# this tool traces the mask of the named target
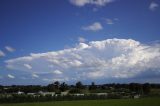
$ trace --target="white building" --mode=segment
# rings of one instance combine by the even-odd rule
[[[94,93],[98,96],[107,96],[109,94],[107,93]]]
[[[35,95],[35,93],[27,93],[27,95]]]
[[[54,96],[55,94],[55,92],[43,92],[41,91],[38,93],[44,96],[49,95]]]
[[[140,98],[140,95],[134,95],[134,99],[136,99]]]
[[[72,95],[74,96],[84,96],[84,94],[78,93],[74,94]]]
[[[24,92],[18,91],[17,94],[19,95],[24,94]]]
[[[65,96],[68,95],[68,92],[61,92],[61,96]]]

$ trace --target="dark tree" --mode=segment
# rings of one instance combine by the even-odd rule
[[[60,86],[60,90],[63,91],[68,90],[68,86],[64,81]]]
[[[82,83],[83,82],[78,81],[76,84],[76,88],[81,89],[85,88],[84,87]]]
[[[59,89],[60,85],[60,82],[56,81],[55,83],[54,81],[55,88],[58,89]]]
[[[145,83],[144,85],[143,83],[143,90],[144,94],[149,94],[150,92],[150,88],[151,88],[149,83]]]
[[[54,92],[55,91],[55,87],[54,84],[50,84],[47,86],[47,90],[50,92]]]

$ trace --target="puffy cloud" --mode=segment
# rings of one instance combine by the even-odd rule
[[[89,81],[94,80],[111,80],[118,79],[118,80],[135,78],[138,82],[138,79],[146,79],[149,77],[151,79],[155,77],[155,75],[160,77],[160,65],[159,67],[160,59],[160,44],[154,44],[150,45],[141,43],[137,41],[130,39],[118,39],[108,39],[101,41],[92,41],[88,43],[80,43],[76,47],[52,52],[31,54],[28,56],[21,57],[5,61],[7,67],[13,70],[17,70],[35,74],[40,75],[38,76],[44,80],[41,81],[54,81],[56,80],[63,81],[83,80],[82,79]],[[24,64],[28,64],[32,66],[32,71],[28,68],[24,67]]]
[[[0,50],[0,57],[4,57],[5,55],[5,53],[4,52]]]
[[[156,10],[159,6],[160,5],[154,2],[151,2],[151,3],[149,7],[150,10],[152,11]]]
[[[79,7],[87,5],[87,4],[99,6],[105,6],[105,5],[114,1],[116,0],[70,0],[70,2],[74,5],[79,6]]]
[[[8,74],[8,78],[14,79],[16,77],[10,74]]]
[[[14,52],[15,50],[15,49],[9,46],[5,46],[5,49],[9,52]]]
[[[88,26],[86,26],[82,27],[83,30],[96,31],[102,30],[103,29],[103,25],[102,27],[101,23],[97,22],[94,22],[94,23]]]

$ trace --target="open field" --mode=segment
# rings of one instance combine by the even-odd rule
[[[90,100],[74,101],[61,101],[51,102],[35,103],[21,103],[17,104],[19,103],[13,104],[0,104],[0,106],[160,106],[160,98],[145,98],[141,99],[120,99],[104,100]]]

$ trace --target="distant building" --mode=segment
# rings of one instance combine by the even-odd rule
[[[17,94],[20,95],[24,94],[24,92],[18,91]]]
[[[94,93],[95,95],[100,96],[107,96],[109,94],[107,93]]]
[[[44,96],[49,95],[54,96],[55,94],[55,92],[43,92],[41,91],[38,93]]]
[[[64,92],[61,92],[61,96],[65,96],[68,95],[68,91]]]
[[[75,96],[84,96],[84,94],[78,93],[74,94],[71,95]]]
[[[132,98],[136,99],[140,98],[140,95],[134,95],[134,97]]]
[[[122,96],[123,99],[127,99],[131,97],[129,96]]]
[[[27,93],[27,95],[35,95],[35,93]]]

